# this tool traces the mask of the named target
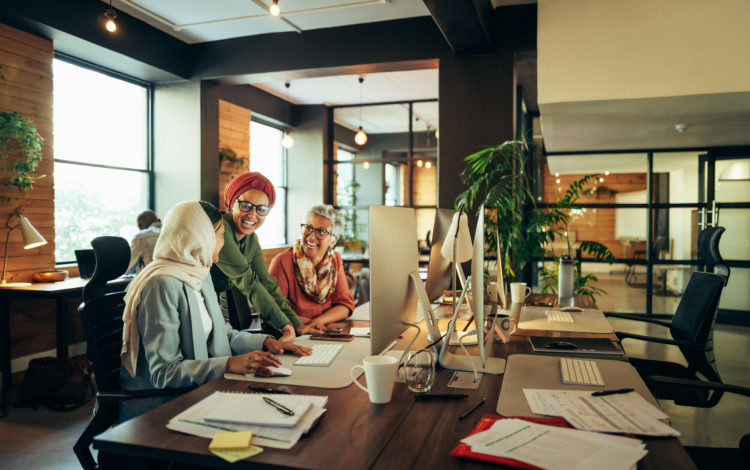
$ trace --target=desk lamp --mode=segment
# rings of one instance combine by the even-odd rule
[[[30,283],[10,283],[6,282],[6,272],[8,253],[9,238],[12,231],[19,227],[20,227],[24,243],[24,249],[28,249],[40,246],[46,244],[47,242],[44,238],[31,224],[25,216],[18,215],[19,224],[12,227],[10,225],[10,217],[7,224],[9,230],[6,236],[4,262],[3,267],[2,278],[0,281],[0,286],[16,287],[21,286],[27,286],[32,284]]]

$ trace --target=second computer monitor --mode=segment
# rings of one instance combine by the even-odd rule
[[[450,289],[452,276],[451,268],[452,264],[451,260],[447,259],[442,255],[441,251],[445,236],[448,232],[455,211],[450,209],[437,209],[432,234],[432,238],[429,262],[425,288],[430,302],[433,302],[440,298],[444,290]]]
[[[416,318],[417,302],[417,294],[410,277],[411,273],[418,273],[418,250],[415,210],[401,207],[369,206],[370,295],[371,354],[379,354],[402,334],[406,328],[405,322],[414,323]]]

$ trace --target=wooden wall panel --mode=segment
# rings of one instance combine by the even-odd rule
[[[232,149],[238,157],[245,159],[241,165],[234,165],[226,161],[222,162],[219,177],[219,201],[221,210],[226,210],[223,200],[223,196],[225,185],[238,175],[249,171],[250,147],[250,130],[251,110],[219,99],[219,149],[226,148]]]
[[[19,111],[22,116],[32,118],[44,140],[42,161],[37,169],[37,175],[44,175],[26,195],[0,186],[0,194],[17,196],[23,199],[7,204],[0,204],[0,237],[0,254],[5,249],[6,221],[14,209],[19,206],[34,226],[48,241],[48,245],[28,250],[23,250],[21,232],[15,229],[10,235],[7,277],[9,281],[30,281],[33,273],[54,267],[54,191],[53,162],[53,79],[52,75],[53,45],[51,41],[0,24],[0,110],[7,112]],[[55,348],[55,302],[46,300],[10,300],[11,342],[12,357],[19,357]],[[70,344],[81,341],[83,337],[76,312],[81,299],[70,300]],[[7,181],[7,175],[0,173],[0,182]]]
[[[616,258],[631,257],[635,249],[643,249],[643,243],[633,246],[626,247],[621,241],[615,238],[615,209],[587,209],[585,215],[572,218],[568,229],[575,232],[577,240],[592,240],[605,244],[613,253]],[[646,189],[647,177],[646,173],[619,173],[599,176],[605,181],[596,181],[597,191],[592,195],[586,195],[579,200],[580,203],[616,203],[615,194],[637,191],[642,191]],[[585,174],[559,175],[560,183],[556,182],[557,178],[545,167],[544,196],[545,202],[553,202],[559,200],[568,188],[571,183],[584,177]],[[643,209],[644,218],[647,210]],[[586,187],[594,187],[593,183]]]

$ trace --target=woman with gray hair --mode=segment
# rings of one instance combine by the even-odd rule
[[[277,255],[270,264],[269,273],[275,277],[282,295],[290,300],[292,308],[304,324],[319,327],[347,318],[354,308],[354,297],[348,286],[340,254],[332,251],[343,229],[343,222],[338,212],[331,205],[315,205],[308,210],[306,222],[301,225],[301,236],[291,248]]]

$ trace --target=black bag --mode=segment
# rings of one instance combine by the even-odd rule
[[[91,364],[89,360],[80,358],[60,359],[52,357],[44,357],[31,360],[17,395],[18,405],[26,407],[46,406],[55,411],[71,411],[89,402],[95,395],[91,375]]]

